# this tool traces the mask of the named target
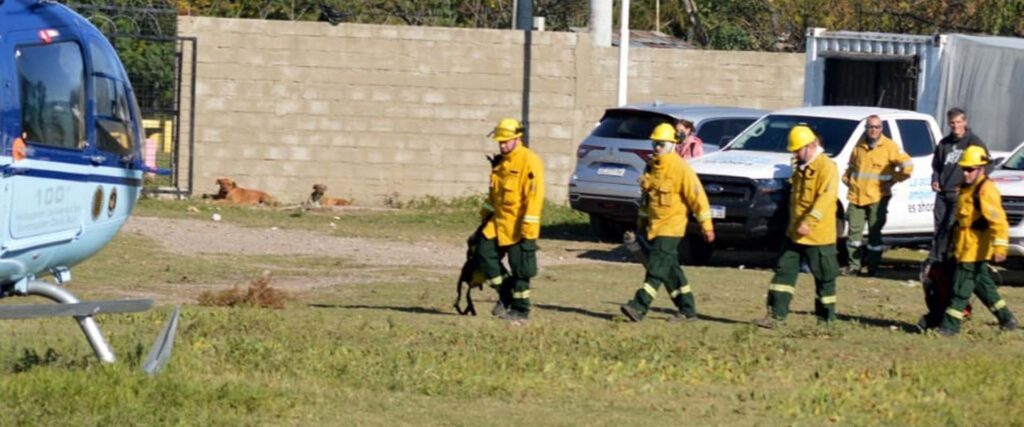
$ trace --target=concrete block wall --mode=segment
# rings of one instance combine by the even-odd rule
[[[354,198],[358,204],[381,205],[388,199],[406,200],[426,196],[449,198],[484,192],[489,168],[484,156],[498,149],[485,135],[503,117],[520,117],[522,109],[524,34],[520,31],[321,23],[182,17],[178,26],[180,35],[198,37],[195,169],[196,193],[213,192],[216,177],[232,176],[241,186],[263,188],[283,201],[303,201],[314,183],[328,184],[330,196]],[[616,98],[617,48],[594,48],[587,34],[539,32],[532,33],[530,96],[530,144],[545,160],[548,199],[566,203],[567,183],[575,164],[576,146]],[[716,104],[771,108],[798,106],[802,102],[803,54],[632,49],[629,102],[653,101]]]

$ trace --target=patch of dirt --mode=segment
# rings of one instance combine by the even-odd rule
[[[159,242],[165,250],[181,255],[216,254],[287,256],[304,255],[342,258],[355,262],[359,266],[343,268],[327,276],[291,276],[276,273],[270,282],[273,287],[294,295],[318,294],[349,285],[408,281],[450,275],[453,282],[465,258],[465,246],[450,243],[433,241],[400,242],[383,239],[335,236],[315,231],[295,229],[245,227],[219,221],[191,219],[174,219],[132,216],[121,231],[145,236]],[[572,264],[627,262],[628,254],[622,249],[611,250],[611,245],[592,242],[546,240],[541,238],[538,264],[542,271],[545,266]],[[97,289],[123,298],[153,298],[162,303],[194,303],[199,295],[206,291],[218,291],[237,286],[244,288],[247,283],[239,282],[186,283],[163,285],[158,288],[130,289],[119,288]]]
[[[310,255],[347,258],[365,265],[390,266],[425,266],[459,268],[465,259],[465,246],[432,241],[402,242],[379,239],[334,236],[309,230],[270,228],[250,228],[212,220],[174,219],[132,216],[122,231],[140,234],[161,242],[165,249],[180,254],[223,253],[241,255]],[[548,244],[542,237],[540,244],[542,250],[537,253],[539,266],[624,261],[627,254],[616,251],[596,256],[592,254],[608,251],[608,245],[589,242],[573,242],[567,247],[563,244]]]
[[[377,239],[332,236],[307,230],[272,228],[253,228],[207,220],[173,219],[131,216],[123,231],[137,233],[161,242],[165,249],[178,254],[207,254],[220,253],[242,255],[306,255],[340,257],[356,261],[361,264],[390,266],[401,265],[418,265],[461,266],[464,250],[457,247],[431,242],[417,242],[413,244]]]

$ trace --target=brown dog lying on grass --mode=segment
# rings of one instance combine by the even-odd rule
[[[214,200],[218,200],[223,202],[244,205],[253,205],[262,204],[272,206],[276,206],[277,202],[267,193],[263,191],[242,188],[238,187],[236,182],[228,178],[219,178],[216,182],[220,189],[218,193],[214,196]]]
[[[350,201],[342,198],[333,198],[324,196],[327,189],[327,186],[323,184],[313,184],[313,191],[310,196],[308,203],[313,206],[346,206],[350,204]]]

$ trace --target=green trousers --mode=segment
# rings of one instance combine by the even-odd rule
[[[849,205],[846,212],[846,218],[848,226],[848,233],[847,246],[849,255],[848,260],[849,266],[855,269],[860,269],[862,258],[867,265],[869,272],[875,272],[881,261],[883,248],[882,241],[882,229],[886,222],[890,197],[884,197],[880,202],[865,206]],[[868,236],[868,243],[866,249],[861,245],[866,224]]]
[[[972,294],[976,295],[997,318],[1001,325],[1014,317],[997,291],[996,286],[989,273],[988,262],[981,261],[970,263],[958,263],[953,288],[953,295],[949,306],[942,321],[941,328],[958,332],[964,315],[964,311]]]
[[[679,264],[678,255],[678,247],[681,237],[656,237],[652,242],[643,286],[637,290],[633,299],[629,303],[642,317],[646,315],[661,286],[665,286],[673,302],[682,314],[688,318],[697,316],[692,290]]]
[[[499,246],[496,239],[481,239],[477,249],[480,266],[488,279],[487,283],[497,291],[499,299],[504,305],[527,316],[531,308],[530,300],[530,279],[537,274],[536,254],[537,246],[535,240],[523,240],[508,246]],[[507,276],[502,274],[501,260],[507,256],[509,267]]]
[[[773,318],[780,321],[785,319],[789,312],[789,308],[800,268],[801,259],[806,259],[815,280],[815,313],[820,321],[830,322],[835,320],[836,288],[836,279],[838,272],[837,251],[834,244],[817,246],[799,245],[788,239],[782,249],[776,265],[767,296],[767,305]]]

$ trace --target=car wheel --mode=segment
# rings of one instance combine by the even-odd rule
[[[621,243],[625,227],[614,221],[596,214],[589,214],[591,231],[600,242],[617,243]]]
[[[678,260],[681,265],[706,265],[710,260],[714,250],[713,245],[704,241],[700,236],[690,236],[683,238],[680,242],[678,250]]]

